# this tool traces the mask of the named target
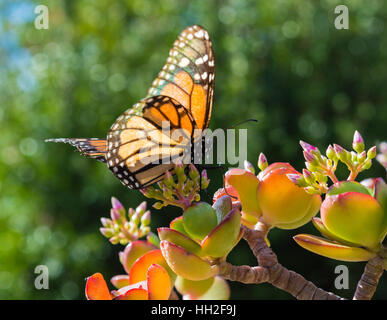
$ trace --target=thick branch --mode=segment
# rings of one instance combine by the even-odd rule
[[[370,300],[374,294],[376,290],[379,280],[384,270],[384,262],[381,257],[377,256],[367,262],[363,275],[358,283],[356,291],[353,300]]]
[[[243,236],[247,241],[260,266],[266,268],[269,274],[267,282],[291,294],[299,300],[340,300],[342,298],[315,286],[312,282],[308,281],[303,277],[297,273],[289,270],[280,264],[276,255],[268,246],[265,239],[268,229],[268,227],[261,223],[257,223],[256,231],[243,227]]]
[[[259,284],[268,281],[269,277],[269,273],[267,269],[263,267],[259,266],[255,267],[251,267],[246,265],[240,266],[235,266],[227,262],[223,262],[218,265],[219,270],[219,274],[225,278],[232,281],[236,281],[248,284]]]

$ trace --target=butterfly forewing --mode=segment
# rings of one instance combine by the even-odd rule
[[[214,57],[211,42],[207,31],[200,26],[194,25],[183,30],[170,51],[166,64],[153,83],[148,93],[148,97],[152,96],[163,95],[174,98],[190,112],[195,122],[195,126],[200,129],[204,129],[208,127],[211,114],[214,83],[215,67]]]

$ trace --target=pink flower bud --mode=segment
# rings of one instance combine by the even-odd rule
[[[317,151],[318,151],[318,148],[315,147],[301,140],[300,143],[300,144],[304,151],[308,152]]]
[[[254,175],[255,171],[255,170],[253,166],[249,161],[245,160],[244,162],[244,166],[245,170],[252,172]]]
[[[114,221],[119,220],[121,218],[120,214],[116,209],[112,208],[110,212],[111,219]]]
[[[315,180],[314,176],[313,175],[309,170],[305,169],[303,169],[302,174],[303,172],[303,177],[304,177],[306,182],[310,184],[313,184]]]
[[[110,219],[106,218],[103,218],[103,216],[100,220],[103,226],[106,227],[110,227],[112,225],[112,221]]]
[[[347,157],[348,152],[342,147],[340,145],[334,144],[334,149],[338,158],[342,161],[345,162],[348,160]]]
[[[329,145],[326,151],[326,155],[329,159],[336,160],[337,160],[336,154],[334,148],[333,149],[332,145]]]
[[[316,158],[314,155],[309,152],[305,151],[303,151],[303,154],[306,161],[311,163],[315,163],[317,159]]]
[[[302,185],[304,181],[304,179],[302,175],[298,174],[287,174],[288,179],[298,186],[302,186]]]
[[[101,233],[101,234],[108,238],[112,237],[113,235],[113,233],[111,229],[109,228],[101,228],[99,229]]]
[[[362,137],[358,131],[356,130],[354,134],[353,140],[353,144],[352,145],[354,150],[359,153],[363,151],[364,151],[364,141]]]
[[[262,171],[266,169],[268,165],[268,162],[264,154],[262,153],[260,153],[258,161],[258,166]]]
[[[117,198],[113,197],[111,199],[113,209],[120,210],[122,210],[124,208],[120,201]]]
[[[136,208],[136,212],[140,214],[141,213],[145,212],[147,207],[147,205],[146,201],[144,201]]]

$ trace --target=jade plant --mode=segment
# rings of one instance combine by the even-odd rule
[[[342,298],[316,286],[297,273],[289,270],[280,264],[270,245],[270,230],[276,228],[288,230],[299,228],[311,221],[321,235],[298,234],[293,238],[300,246],[313,253],[335,260],[367,263],[354,295],[354,299],[371,299],[376,289],[380,277],[387,268],[387,248],[382,244],[387,232],[387,186],[383,178],[371,178],[357,182],[358,174],[370,168],[374,157],[387,169],[387,143],[381,143],[378,150],[375,146],[366,150],[364,141],[360,133],[355,131],[351,152],[336,144],[329,145],[324,155],[317,147],[301,141],[306,168],[298,171],[288,163],[280,162],[269,164],[264,154],[260,154],[258,160],[258,174],[252,164],[246,161],[243,169],[237,168],[231,169],[225,174],[224,185],[214,195],[212,204],[201,201],[200,192],[208,187],[210,182],[205,171],[200,172],[194,165],[185,166],[176,163],[173,174],[168,171],[161,182],[141,190],[143,196],[158,201],[152,206],[156,211],[169,206],[175,206],[181,209],[181,215],[170,222],[169,226],[163,226],[152,232],[150,227],[151,215],[144,200],[136,209],[126,210],[116,198],[112,198],[112,207],[109,218],[102,218],[101,232],[112,244],[125,246],[118,256],[125,273],[113,277],[110,281],[114,289],[110,290],[102,275],[98,272],[86,279],[86,297],[93,300],[178,299],[229,299],[230,291],[227,280],[251,284],[269,283],[291,294],[298,299],[321,299],[338,300]],[[258,261],[256,266],[234,265],[227,262],[227,256],[243,238]],[[341,180],[335,175],[338,165],[344,165],[348,170],[348,176]]]

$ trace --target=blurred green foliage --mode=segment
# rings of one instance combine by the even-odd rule
[[[100,217],[108,215],[111,195],[118,197],[126,207],[138,205],[143,199],[139,192],[126,189],[101,162],[85,159],[66,145],[45,144],[43,139],[55,137],[105,137],[110,126],[122,112],[145,96],[149,86],[165,62],[170,47],[180,31],[189,24],[200,24],[207,28],[212,39],[216,58],[216,78],[213,116],[210,128],[225,128],[248,118],[258,118],[258,124],[249,123],[242,126],[248,128],[248,159],[255,164],[259,152],[264,152],[270,162],[288,161],[299,170],[304,166],[298,141],[302,139],[323,149],[330,143],[334,142],[350,147],[354,130],[359,129],[369,146],[386,138],[387,110],[387,27],[387,3],[382,0],[353,0],[348,3],[350,18],[349,30],[335,30],[334,25],[336,0],[308,1],[287,0],[269,1],[237,0],[222,1],[140,0],[112,1],[2,1],[0,5],[0,299],[84,299],[84,278],[99,270],[107,278],[123,272],[118,260],[119,246],[113,246],[99,233]],[[291,237],[300,232],[317,233],[309,224],[298,230],[286,231],[274,230],[269,237],[282,264],[297,271],[323,288],[350,298],[365,264],[348,264],[350,272],[350,290],[334,289],[335,266],[342,263],[314,255],[297,246]],[[290,299],[289,295],[269,285],[249,286],[231,282],[233,299]],[[50,290],[34,289],[34,267],[41,264],[48,265],[50,272]],[[34,29],[34,6],[46,3],[50,12],[49,30]],[[254,257],[242,241],[228,259],[235,264],[254,264]],[[180,212],[165,208],[159,212],[153,209],[153,227],[165,225]],[[221,173],[214,171],[209,174],[213,180],[207,198],[222,184]],[[381,166],[375,163],[373,168],[360,177],[385,175]],[[386,279],[382,279],[375,298],[387,298]]]

